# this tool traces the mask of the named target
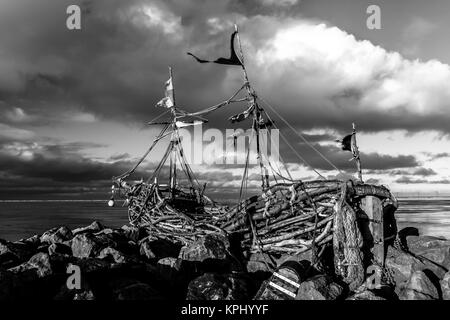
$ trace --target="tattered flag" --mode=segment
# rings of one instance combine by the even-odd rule
[[[349,151],[352,152],[352,140],[353,134],[350,134],[346,136],[341,140],[338,140],[336,141],[340,143],[340,147],[345,151]]]
[[[200,58],[189,52],[187,54],[191,56],[196,59],[199,63],[214,63],[228,65],[237,65],[242,66],[242,63],[235,51],[234,45],[234,41],[237,34],[237,30],[231,35],[230,52],[231,50],[229,58],[219,58],[213,61],[209,60],[205,60]]]

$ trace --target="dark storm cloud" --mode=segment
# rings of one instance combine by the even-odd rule
[[[333,170],[333,166],[326,160],[324,158],[328,159],[332,163],[341,170],[355,169],[355,165],[353,161],[349,161],[352,157],[351,153],[342,150],[336,146],[332,145],[328,145],[312,144],[317,151],[313,150],[310,146],[300,143],[295,145],[296,151],[314,168],[322,170]],[[360,152],[361,160],[363,167],[367,170],[387,170],[391,169],[416,167],[420,165],[416,158],[412,155],[402,155],[394,156],[376,153],[370,153]],[[292,162],[303,163],[290,148],[282,145],[281,153],[285,161]]]
[[[429,181],[425,179],[415,179],[405,176],[404,176],[396,180],[395,181],[395,182],[403,184],[424,184],[429,183]]]
[[[435,62],[409,61],[363,41],[359,41],[337,28],[329,27],[301,17],[300,1],[244,0],[209,1],[187,0],[74,1],[64,0],[19,0],[0,3],[0,144],[9,148],[0,152],[0,174],[8,175],[11,188],[34,190],[65,190],[63,186],[71,185],[76,192],[90,186],[100,187],[114,175],[129,169],[133,163],[128,154],[114,154],[106,161],[93,160],[84,155],[85,149],[104,147],[94,143],[62,144],[52,141],[34,146],[36,140],[32,131],[16,128],[15,124],[46,126],[69,119],[78,112],[95,116],[94,120],[112,119],[126,124],[145,123],[163,111],[153,106],[163,95],[163,83],[168,77],[167,65],[173,67],[177,101],[180,107],[193,111],[212,105],[227,98],[242,85],[241,68],[198,64],[185,53],[191,51],[209,59],[229,54],[229,38],[234,22],[239,23],[250,78],[258,94],[272,104],[274,108],[261,104],[271,115],[279,128],[286,129],[286,124],[274,113],[279,113],[299,130],[315,128],[332,128],[344,134],[349,132],[352,122],[356,122],[359,131],[374,132],[403,128],[413,132],[430,129],[449,133],[448,66]],[[363,168],[370,170],[418,169],[411,174],[425,177],[435,175],[431,169],[422,168],[413,155],[392,156],[383,154],[379,153],[361,153]],[[317,142],[331,141],[337,138],[327,134],[305,134],[306,138],[341,170],[354,170],[354,163],[349,161],[351,154],[332,146],[319,146]],[[315,168],[326,171],[333,169],[324,159],[296,137],[288,136],[289,140],[300,154]],[[79,4],[83,9],[82,31],[70,31],[65,28],[66,9],[69,4]],[[241,104],[228,106],[210,116],[209,127],[232,127],[225,119],[246,107]],[[200,179],[211,181],[212,188],[219,188],[221,181],[238,181],[240,177],[217,170],[212,173],[201,173]],[[287,162],[302,163],[285,144],[280,151]],[[435,159],[450,156],[442,153],[431,156]],[[148,172],[140,171],[137,175],[148,176]],[[1,192],[8,188],[4,183]]]
[[[421,179],[416,179],[405,176],[402,177],[394,181],[402,184],[446,184],[450,184],[450,180],[448,179],[433,180]]]
[[[228,40],[235,21],[240,23],[251,78],[263,96],[277,107],[292,124],[303,128],[330,127],[346,132],[351,121],[357,122],[361,131],[379,131],[391,129],[406,129],[412,132],[428,129],[448,131],[448,119],[443,112],[449,106],[443,101],[425,114],[418,114],[407,100],[389,103],[390,112],[371,102],[380,93],[382,82],[397,82],[407,76],[410,69],[428,67],[405,62],[378,49],[374,49],[391,69],[369,59],[366,66],[368,78],[334,81],[334,76],[347,76],[339,69],[330,71],[329,79],[323,69],[308,61],[313,55],[293,56],[289,66],[274,56],[270,57],[269,50],[278,31],[288,29],[302,23],[314,29],[317,23],[301,19],[300,1],[241,1],[233,0],[219,1],[137,1],[77,1],[23,0],[2,5],[0,12],[0,36],[3,50],[0,59],[0,97],[8,107],[18,106],[30,114],[61,113],[70,108],[80,109],[100,117],[122,121],[143,122],[161,111],[152,107],[163,95],[163,83],[167,78],[167,65],[174,67],[178,103],[189,110],[196,110],[216,103],[230,96],[241,84],[239,68],[213,65],[200,65],[185,54],[188,50],[212,58],[228,54]],[[65,9],[70,4],[79,4],[84,10],[81,31],[70,31],[65,28]],[[316,36],[323,36],[325,44],[327,34],[333,34],[336,41],[346,41],[349,54],[367,45],[353,39],[347,42],[348,34],[331,28],[321,28]],[[224,126],[223,118],[239,107],[211,115],[211,125]],[[430,64],[429,69],[435,68],[437,77],[445,66]],[[276,73],[268,72],[273,67],[286,74],[280,79]],[[46,117],[38,117],[36,121],[43,123]],[[294,40],[303,39],[300,33]],[[357,60],[354,67],[360,67]]]
[[[450,157],[450,153],[442,152],[444,153],[431,154],[433,153],[426,153],[426,154],[429,158],[430,162],[431,161],[444,158],[448,158]]]
[[[417,168],[413,170],[392,170],[388,172],[391,175],[395,175],[400,176],[398,175],[406,176],[404,175],[420,176],[424,177],[437,175],[437,174],[433,169],[421,167],[422,168]],[[387,173],[380,170],[373,170],[372,173],[378,174],[385,173]]]

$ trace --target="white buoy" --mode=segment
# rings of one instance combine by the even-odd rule
[[[115,203],[114,199],[112,199],[108,201],[108,206],[110,207],[114,207]]]

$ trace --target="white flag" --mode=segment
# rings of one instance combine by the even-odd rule
[[[174,107],[174,103],[173,90],[172,78],[168,78],[170,79],[165,82],[165,97],[156,104],[157,107],[161,107],[170,108]]]

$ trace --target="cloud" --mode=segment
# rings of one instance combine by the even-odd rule
[[[260,0],[260,1],[263,5],[270,6],[292,6],[297,4],[300,3],[300,0]]]
[[[315,131],[309,129],[331,129],[338,133],[346,133],[352,121],[356,122],[359,130],[371,133],[402,128],[414,133],[433,129],[449,134],[450,66],[435,60],[423,61],[406,59],[399,53],[391,52],[321,21],[303,18],[299,1],[227,0],[217,2],[142,0],[118,1],[23,0],[14,2],[0,2],[0,37],[3,41],[0,56],[0,153],[1,173],[20,178],[31,188],[33,181],[53,181],[54,185],[69,184],[82,188],[106,179],[132,165],[130,156],[119,152],[98,160],[85,155],[88,148],[101,148],[105,145],[66,143],[45,140],[39,133],[39,128],[50,128],[56,124],[76,123],[81,127],[103,121],[119,122],[124,126],[145,123],[164,110],[152,107],[163,96],[163,85],[168,77],[167,65],[173,67],[177,101],[183,109],[193,111],[215,104],[229,97],[243,82],[241,68],[199,64],[185,54],[191,51],[210,59],[229,54],[229,38],[234,22],[238,23],[249,76],[259,96],[273,105],[273,109],[261,103],[284,132],[286,127],[278,113],[296,128],[306,132],[305,136],[324,155],[343,170],[354,171],[354,163],[348,161],[351,155],[327,144],[336,138],[329,130]],[[363,167],[367,170],[402,170],[401,175],[434,176],[432,168],[422,168],[418,157],[406,154],[387,155],[381,148],[375,152],[361,152]],[[329,164],[296,137],[288,136],[289,140],[311,165],[326,172],[333,169]],[[65,27],[65,8],[70,4],[80,4],[83,9],[83,32],[70,32]],[[220,129],[231,126],[225,119],[246,107],[241,104],[228,106],[209,116],[209,125]],[[421,21],[411,24],[409,33],[418,35],[432,32],[433,27]],[[282,155],[288,163],[302,163],[287,146],[282,146]],[[216,173],[204,178],[223,178],[230,188],[239,180],[232,175],[221,176]],[[447,153],[432,155],[436,158],[448,157]],[[214,187],[220,188],[220,182],[213,181]]]
[[[288,109],[289,120],[294,117],[295,112],[300,112],[302,117],[297,120],[303,125],[324,126],[326,122],[340,128],[354,119],[363,131],[377,131],[402,128],[414,131],[426,129],[435,129],[447,132],[449,130],[439,118],[448,116],[448,101],[450,90],[445,84],[450,80],[450,67],[434,59],[426,62],[407,60],[397,53],[388,51],[365,40],[361,41],[337,27],[330,27],[322,23],[318,24],[305,21],[291,22],[277,27],[277,32],[261,46],[254,48],[254,70],[258,70],[258,83],[261,93],[270,96],[270,101]],[[276,92],[271,87],[270,83],[281,83]]]
[[[434,184],[432,185],[441,184],[450,184],[450,179],[431,180],[421,179],[414,179],[405,176],[395,180],[395,182],[403,184]]]
[[[404,30],[404,38],[407,40],[421,40],[428,35],[438,28],[438,26],[432,22],[421,17],[413,17],[407,25]]]
[[[395,181],[395,182],[403,184],[424,184],[429,183],[429,181],[425,179],[413,179],[406,176],[404,176],[396,180]]]
[[[421,167],[422,168],[418,168],[411,170],[392,170],[388,173],[391,175],[405,175],[420,176],[424,177],[429,176],[434,176],[438,174],[433,170],[434,169]],[[374,174],[375,173],[383,173],[379,170],[375,170]]]
[[[427,153],[427,156],[429,156],[429,161],[433,161],[439,159],[446,158],[450,157],[450,153],[442,152],[444,153],[437,153],[435,154]]]
[[[0,123],[0,142],[2,142],[2,140],[26,140],[31,138],[35,136],[34,132],[27,130],[14,127],[11,126],[6,124]]]

